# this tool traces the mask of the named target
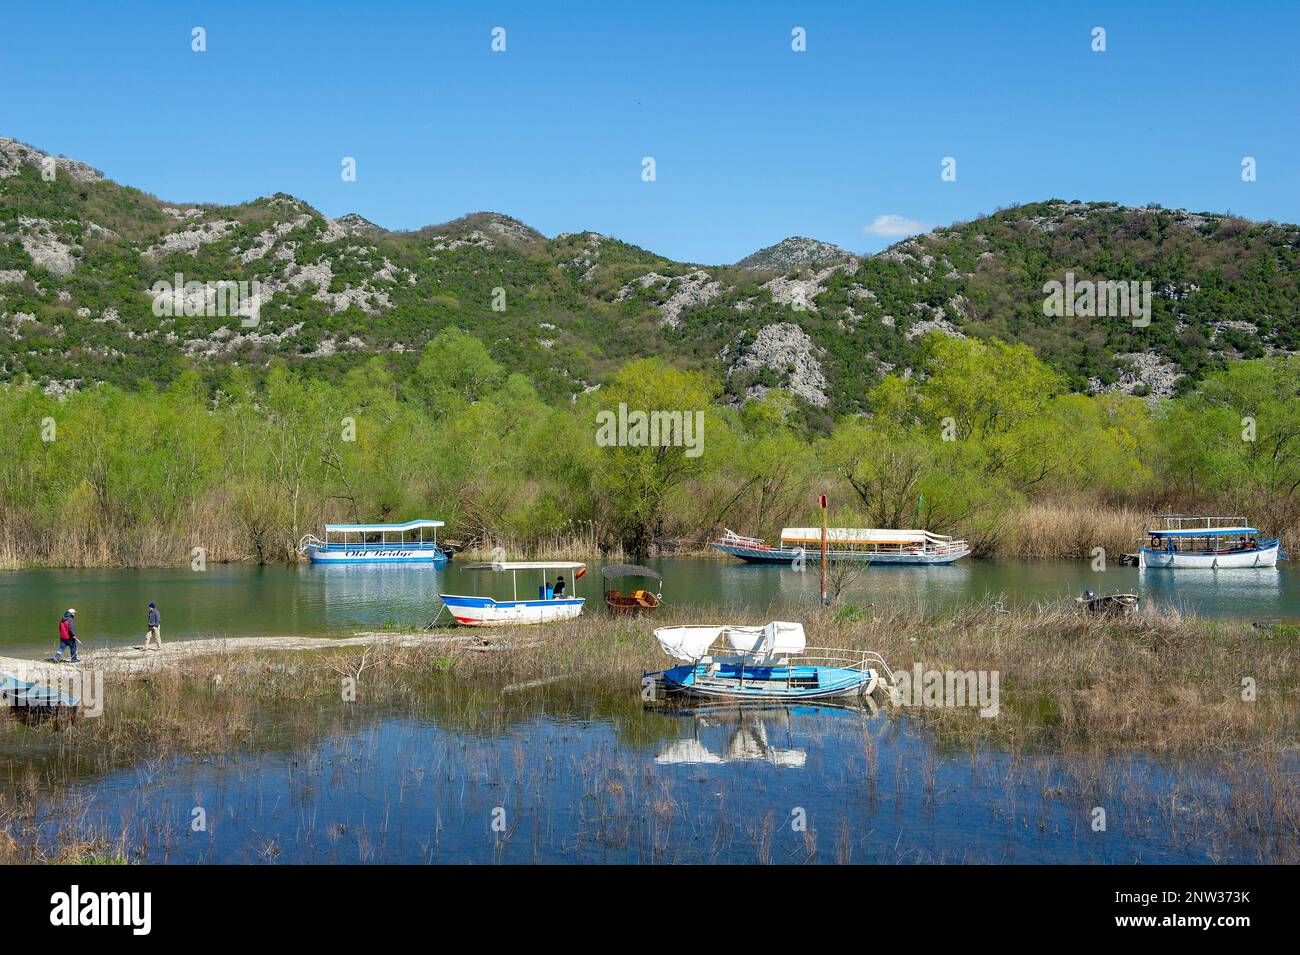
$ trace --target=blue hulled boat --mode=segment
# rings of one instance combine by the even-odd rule
[[[808,648],[802,624],[774,621],[764,626],[681,626],[655,629],[655,635],[665,652],[686,664],[643,675],[643,686],[652,687],[651,698],[660,698],[658,694],[733,700],[793,701],[870,696],[885,678],[886,685],[893,685],[893,673],[878,654],[864,651]]]

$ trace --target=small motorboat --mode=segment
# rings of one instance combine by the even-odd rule
[[[1096,595],[1090,590],[1086,590],[1082,596],[1075,598],[1076,607],[1088,613],[1117,615],[1122,614],[1128,614],[1138,611],[1140,600],[1138,594],[1126,593],[1103,595]]]
[[[696,698],[780,701],[870,696],[882,682],[892,688],[895,676],[878,653],[863,651],[807,647],[803,625],[775,620],[764,626],[683,626],[656,628],[655,636],[664,652],[685,664],[642,676],[646,699],[653,701],[678,694]]]
[[[649,614],[659,607],[661,600],[662,577],[657,571],[640,565],[624,564],[613,564],[603,567],[601,573],[605,581],[604,600],[612,613],[642,615]],[[620,590],[613,587],[612,582],[623,578],[638,578],[654,582],[657,590],[643,589]]]
[[[549,571],[571,571],[576,591],[577,582],[585,573],[585,564],[581,562],[561,561],[531,561],[527,562],[483,562],[464,565],[463,571],[488,570],[499,573],[510,572],[513,596],[509,599],[497,599],[490,596],[438,594],[444,605],[457,623],[469,626],[504,626],[518,624],[534,624],[579,617],[586,599],[578,596],[555,595],[556,586],[550,579]],[[518,571],[542,571],[537,598],[519,597]]]

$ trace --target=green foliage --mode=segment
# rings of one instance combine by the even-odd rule
[[[228,549],[212,558],[285,559],[293,554],[298,538],[328,520],[381,521],[433,515],[447,520],[449,537],[544,549],[576,539],[637,553],[665,536],[699,544],[725,526],[772,537],[782,526],[815,523],[817,493],[831,495],[833,522],[961,533],[986,553],[1004,537],[1014,514],[1029,501],[1064,497],[1142,501],[1170,493],[1266,506],[1263,513],[1286,518],[1300,482],[1300,359],[1264,359],[1211,374],[1188,396],[1157,405],[1122,396],[1089,397],[1065,392],[1060,377],[1021,345],[937,337],[924,342],[921,374],[887,377],[866,397],[871,414],[844,416],[824,436],[803,423],[795,400],[777,388],[737,409],[721,403],[721,380],[650,358],[628,362],[602,387],[558,407],[544,400],[526,375],[507,372],[474,337],[450,328],[426,351],[406,386],[379,358],[347,372],[336,384],[278,364],[264,378],[238,367],[211,384],[190,371],[162,389],[149,384],[131,393],[105,384],[55,399],[30,386],[0,386],[0,539],[55,542],[42,559],[57,562],[75,545],[95,559],[133,560],[151,540],[176,540],[180,556],[226,532]],[[655,444],[631,425],[637,411],[673,424]]]

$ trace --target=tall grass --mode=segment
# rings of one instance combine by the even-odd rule
[[[179,761],[246,752],[309,752],[324,736],[348,736],[358,766],[365,765],[375,737],[357,730],[388,714],[435,721],[473,745],[546,713],[571,713],[617,725],[630,746],[654,744],[655,723],[641,717],[640,674],[669,664],[650,633],[655,625],[692,621],[682,610],[649,620],[590,617],[548,626],[465,633],[462,640],[403,646],[397,642],[317,651],[230,653],[188,658],[146,674],[110,674],[104,716],[59,726],[0,720],[0,861],[133,861],[151,850],[141,837],[91,820],[88,807],[69,795],[70,788],[130,765],[161,778]],[[934,787],[935,753],[969,753],[974,777],[990,750],[1010,754],[1019,787],[1040,777],[1044,753],[1070,756],[1060,796],[1086,804],[1150,806],[1158,800],[1151,777],[1110,778],[1111,754],[1156,754],[1216,767],[1223,785],[1179,784],[1180,806],[1155,826],[1257,846],[1261,861],[1295,861],[1300,832],[1300,778],[1294,773],[1300,657],[1294,644],[1245,625],[1146,615],[1110,620],[1067,613],[997,615],[982,608],[938,616],[895,610],[868,619],[840,608],[806,618],[809,644],[878,650],[895,669],[996,669],[1001,673],[1002,713],[993,720],[959,708],[882,708],[882,718],[913,720],[939,741],[895,786]],[[670,831],[692,800],[649,777],[618,750],[602,751],[591,761],[565,766],[582,785],[594,831],[621,841],[646,817]],[[477,784],[541,791],[534,774],[556,768],[517,749],[512,757],[469,761]],[[832,832],[793,850],[775,844],[760,824],[750,835],[754,858],[781,862],[784,853],[846,860],[851,844]],[[341,699],[341,678],[356,680],[357,703]],[[44,829],[50,796],[58,807],[54,836]],[[1248,675],[1259,689],[1256,700],[1243,700],[1241,680]],[[760,623],[760,616],[737,613],[728,619]],[[280,848],[267,844],[256,851],[272,859]],[[890,781],[872,779],[867,799]],[[795,619],[806,607],[776,611]],[[374,846],[357,848],[362,858],[373,858]]]
[[[1093,503],[1046,501],[1032,503],[1009,517],[1010,530],[995,553],[1000,557],[1069,559],[1093,557],[1095,548],[1102,547],[1112,561],[1122,554],[1136,552],[1149,522],[1149,513],[1126,505],[1106,506]]]

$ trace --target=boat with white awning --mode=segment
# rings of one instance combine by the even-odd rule
[[[810,700],[870,696],[882,682],[892,688],[895,675],[877,652],[807,647],[803,624],[775,620],[763,626],[684,626],[656,628],[655,636],[664,652],[686,664],[643,675],[643,687],[650,688],[650,700],[672,695],[729,700]]]
[[[532,624],[579,617],[586,599],[575,595],[556,596],[555,591],[556,583],[550,579],[550,572],[555,570],[557,581],[564,571],[571,571],[574,584],[585,574],[585,564],[581,562],[549,561],[527,562],[490,562],[467,564],[461,568],[466,571],[486,570],[511,574],[512,598],[499,600],[490,596],[441,594],[440,598],[457,623],[472,626],[500,626],[516,624]],[[541,571],[536,599],[526,596],[520,600],[520,572]]]
[[[358,524],[325,524],[323,540],[309,534],[299,542],[299,553],[306,555],[311,562],[326,564],[387,563],[430,563],[443,566],[449,558],[448,552],[437,544],[437,529],[445,526],[442,520],[418,519],[400,523]]]
[[[890,565],[943,565],[952,563],[971,553],[967,541],[918,529],[827,528],[828,559],[832,562],[853,562]],[[795,561],[821,562],[822,528],[788,527],[783,529],[779,545],[769,545],[762,539],[740,535],[728,529],[721,537],[711,542],[711,547],[750,563],[778,563],[791,564]]]

